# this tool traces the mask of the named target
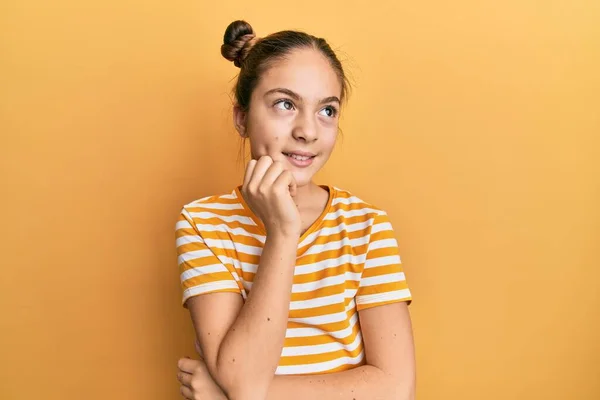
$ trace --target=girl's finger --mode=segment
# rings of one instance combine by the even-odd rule
[[[261,182],[264,175],[269,168],[273,163],[272,157],[266,156],[262,156],[257,162],[252,174],[252,176],[248,184],[248,188],[254,190],[258,188]]]
[[[244,189],[248,184],[249,183],[256,165],[257,161],[257,160],[252,159],[254,160],[249,161],[246,168],[244,176],[243,185]]]
[[[185,386],[180,386],[180,392],[185,399],[192,400],[194,399],[194,396],[192,391],[189,387]]]
[[[271,164],[269,168],[264,175],[261,181],[261,184],[269,186],[272,185],[279,176],[284,170],[283,164],[280,162],[273,162],[273,164]]]
[[[193,373],[195,369],[202,365],[200,361],[188,358],[183,358],[178,360],[178,368],[183,372],[187,372],[185,373],[191,374]]]
[[[188,387],[191,388],[191,384],[193,376],[192,374],[187,373],[180,371],[177,374],[177,378],[179,382],[183,385]]]
[[[284,170],[277,178],[274,183],[273,186],[285,185],[288,189],[291,196],[294,197],[296,194],[296,182],[292,172],[288,170]]]

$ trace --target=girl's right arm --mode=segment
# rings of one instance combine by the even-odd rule
[[[281,163],[275,163],[267,156],[248,164],[242,191],[250,207],[262,220],[267,231],[266,240],[250,293],[244,304],[238,293],[217,293],[201,295],[188,299],[187,303],[208,370],[230,399],[265,399],[280,358],[286,331],[298,240],[300,235],[300,218],[292,197],[295,193],[295,184],[290,172],[284,171]]]

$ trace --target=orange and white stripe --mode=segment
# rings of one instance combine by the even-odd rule
[[[286,337],[276,374],[285,375],[328,373],[349,369],[364,363],[363,345],[358,317],[359,310],[390,303],[411,300],[411,294],[404,275],[392,226],[385,212],[338,188],[329,186],[329,200],[323,213],[299,240]],[[219,292],[236,292],[245,299],[250,292],[266,237],[264,227],[245,202],[238,187],[231,194],[207,197],[190,203],[183,208],[176,224],[176,242],[184,307],[186,299],[198,295]]]

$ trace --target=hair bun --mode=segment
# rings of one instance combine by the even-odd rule
[[[221,47],[221,54],[228,60],[234,62],[234,65],[241,68],[242,63],[257,39],[253,29],[250,24],[242,20],[238,20],[231,23],[227,28],[224,35],[223,44]]]

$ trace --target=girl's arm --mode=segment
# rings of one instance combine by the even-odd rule
[[[385,305],[359,311],[367,364],[350,370],[336,373],[296,376],[275,376],[268,388],[268,394],[258,386],[250,385],[242,398],[258,398],[255,394],[258,389],[269,400],[333,400],[338,399],[415,400],[415,364],[413,338],[410,318],[406,302]],[[204,396],[209,395],[210,387],[203,384],[213,379],[203,366],[203,362],[195,360],[180,360],[180,369],[186,374],[186,379],[180,381],[191,388],[190,381],[196,379],[196,392]]]
[[[280,358],[286,331],[298,237],[279,235],[272,235],[267,237],[251,292],[244,304],[240,295],[232,293],[213,293],[190,298],[187,303],[208,370],[230,400],[245,399],[265,399]]]
[[[360,323],[365,347],[366,365],[354,369],[336,373],[316,375],[294,376],[276,376],[269,387],[267,400],[303,400],[307,399],[322,400],[360,400],[364,399],[383,400],[391,399],[398,400],[413,400],[415,396],[415,362],[413,338],[410,316],[405,301],[366,309],[359,312]]]
[[[208,293],[188,299],[188,307],[190,311],[200,346],[204,354],[208,371],[231,400],[265,399],[279,361],[285,337],[297,250],[301,227],[300,215],[293,198],[296,194],[296,184],[292,173],[286,170],[281,162],[273,161],[272,157],[264,156],[257,160],[251,160],[246,168],[242,190],[248,204],[265,225],[266,238],[250,293],[244,304],[239,294],[223,293]],[[215,264],[209,267],[222,271],[217,258]]]

